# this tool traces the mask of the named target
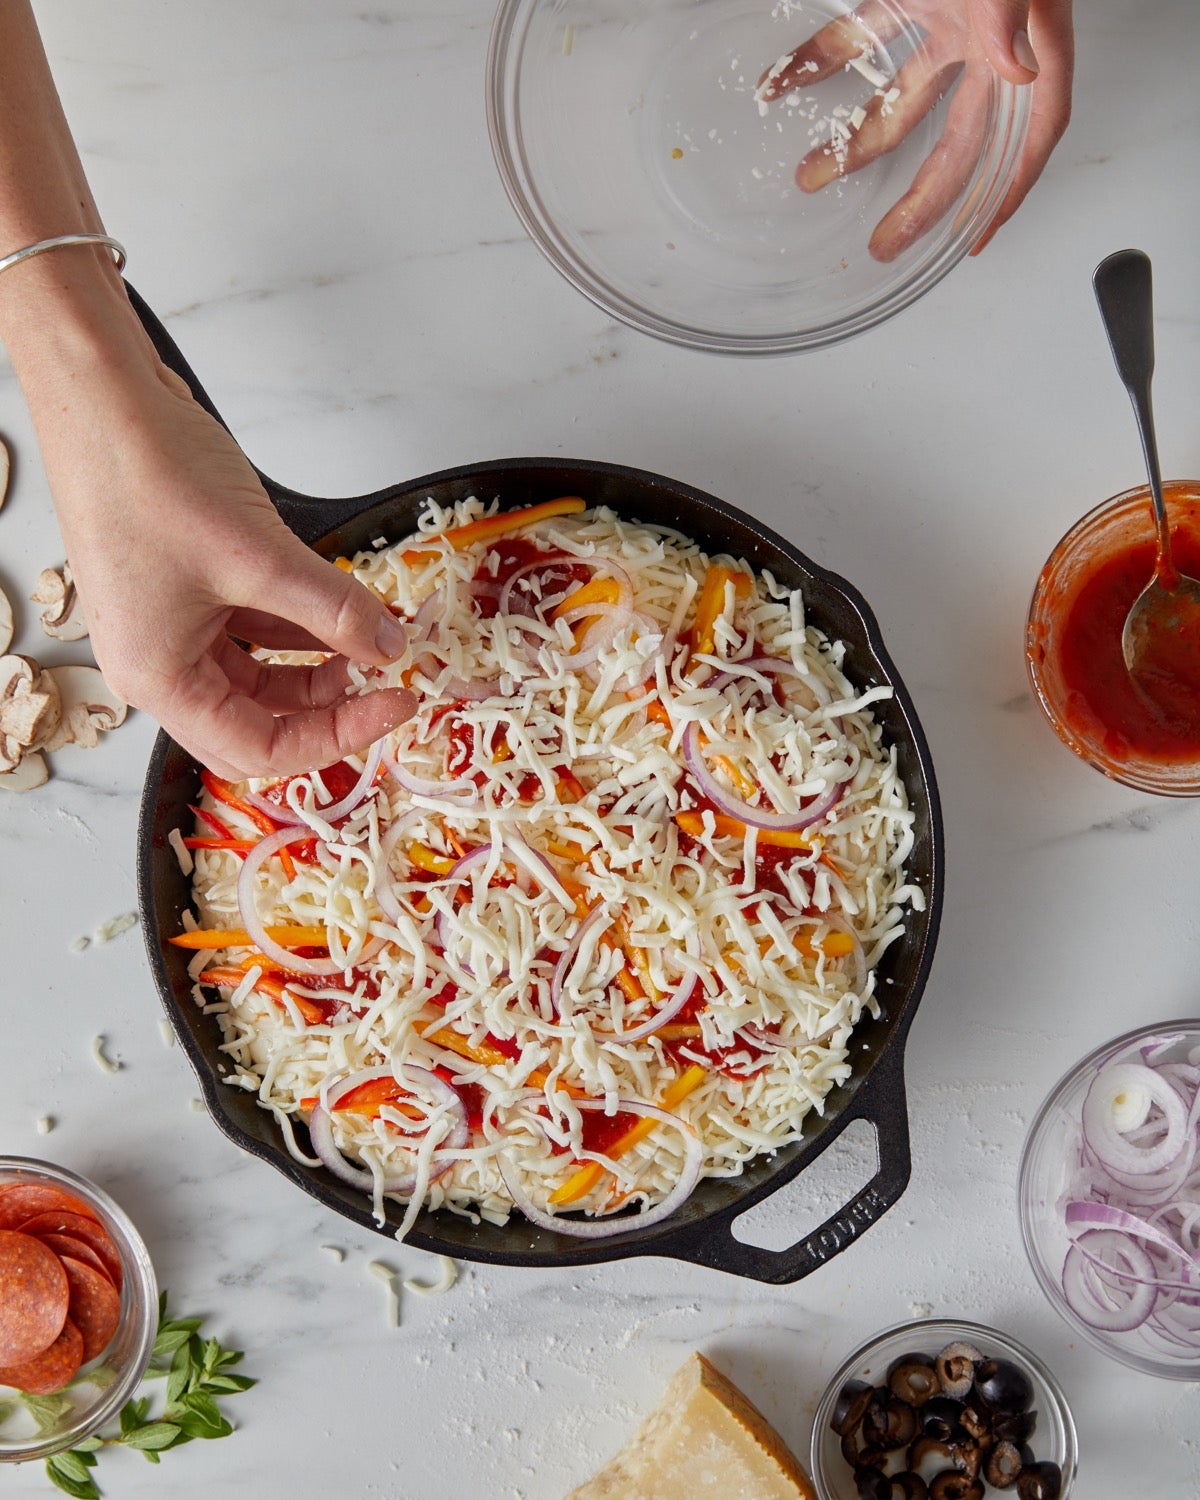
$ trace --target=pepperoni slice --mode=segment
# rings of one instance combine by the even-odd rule
[[[73,1378],[81,1366],[84,1346],[82,1335],[69,1317],[58,1337],[45,1351],[25,1363],[0,1369],[0,1385],[7,1385],[30,1394],[50,1394],[62,1390]]]
[[[60,1257],[66,1256],[90,1266],[112,1281],[107,1267],[98,1254],[85,1242],[77,1238],[63,1234],[43,1233],[36,1236]]]
[[[49,1212],[68,1212],[96,1221],[95,1214],[82,1200],[52,1184],[28,1183],[10,1181],[0,1185],[0,1229],[15,1229],[21,1227],[31,1217]]]
[[[41,1238],[47,1234],[66,1235],[82,1241],[99,1257],[113,1286],[119,1291],[122,1284],[122,1269],[119,1251],[105,1228],[93,1219],[65,1211],[38,1214],[21,1225],[21,1232]]]
[[[0,1230],[0,1366],[22,1365],[47,1349],[59,1336],[67,1318],[70,1295],[70,1286],[66,1269],[55,1253],[35,1237],[9,1230]]]
[[[69,1285],[69,1316],[82,1334],[84,1363],[93,1359],[107,1347],[116,1331],[120,1320],[120,1295],[104,1274],[68,1256],[62,1256],[61,1265]]]

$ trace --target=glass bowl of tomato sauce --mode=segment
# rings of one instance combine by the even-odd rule
[[[1053,550],[1036,583],[1026,626],[1025,655],[1032,688],[1054,730],[1067,747],[1106,776],[1138,790],[1173,796],[1200,796],[1200,701],[1183,689],[1172,698],[1146,696],[1128,672],[1122,655],[1121,634],[1129,608],[1154,575],[1157,543],[1149,489],[1142,485],[1108,499],[1077,521]],[[1200,481],[1178,481],[1163,484],[1175,564],[1183,574],[1200,577]],[[1197,643],[1180,642],[1181,649],[1197,650]]]

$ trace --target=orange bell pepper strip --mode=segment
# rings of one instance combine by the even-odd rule
[[[707,571],[697,605],[697,611],[692,630],[692,655],[712,654],[715,647],[715,624],[725,605],[727,583],[733,585],[735,599],[747,598],[751,590],[752,581],[748,573],[713,564]]]
[[[780,830],[756,829],[758,843],[770,846],[808,850],[813,847],[812,841],[801,830]],[[705,815],[699,810],[689,809],[676,813],[674,820],[680,829],[692,837],[699,837],[704,833]],[[712,814],[714,821],[714,831],[717,835],[743,838],[747,830],[747,825],[727,814],[716,812]]]
[[[330,1109],[330,1113],[351,1112],[373,1120],[380,1117],[381,1108],[386,1105],[413,1119],[421,1119],[421,1112],[407,1102],[407,1091],[394,1078],[382,1077],[365,1081],[349,1090]]]
[[[425,1039],[469,1060],[488,1066],[509,1065],[513,1061],[497,1048],[487,1043],[473,1044],[453,1029],[432,1022],[414,1022],[414,1029]],[[535,1069],[528,1076],[528,1081],[533,1087],[544,1088],[550,1079],[542,1069]],[[576,1098],[588,1097],[586,1092],[557,1079],[554,1088]]]
[[[280,825],[261,809],[246,801],[234,792],[232,785],[205,768],[201,773],[202,784],[215,799],[239,812],[257,827],[265,835],[276,832]],[[278,852],[280,860],[288,880],[296,879],[295,865],[285,844]]]
[[[244,929],[198,929],[178,934],[168,940],[172,945],[185,949],[200,950],[255,946],[252,936]],[[293,926],[268,926],[264,929],[270,939],[281,946],[290,948],[309,947],[328,948],[328,933],[325,927]]]
[[[256,846],[255,841],[232,838],[204,837],[184,837],[183,842],[185,847],[190,850],[221,850],[234,852],[244,855],[248,853]]]
[[[427,543],[407,550],[401,554],[403,561],[410,565],[420,566],[436,557],[438,545],[444,543],[456,552],[480,542],[489,542],[501,536],[548,519],[580,512],[586,509],[586,501],[579,497],[561,497],[554,500],[531,506],[498,513],[429,538]]]
[[[232,967],[207,969],[199,978],[199,984],[235,988],[245,980],[247,970]],[[287,984],[271,975],[263,972],[252,986],[253,990],[270,998],[281,1005],[287,1005],[283,995]],[[320,1007],[305,997],[293,994],[289,991],[288,996],[308,1025],[318,1024],[326,1018]]]
[[[557,1206],[574,1203],[584,1197],[605,1175],[606,1169],[596,1162],[590,1161],[585,1163],[564,1183],[550,1195],[549,1202]],[[687,1068],[662,1096],[660,1107],[667,1110],[673,1109],[698,1087],[707,1075],[706,1070],[697,1063]],[[650,1134],[661,1123],[653,1117],[643,1117],[613,1143],[605,1154],[611,1159],[617,1159]]]

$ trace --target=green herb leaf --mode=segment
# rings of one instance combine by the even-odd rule
[[[81,1500],[101,1500],[101,1493],[89,1471],[97,1464],[96,1453],[107,1444],[117,1443],[140,1452],[151,1463],[159,1463],[161,1453],[196,1439],[209,1440],[230,1435],[234,1429],[213,1398],[240,1393],[256,1384],[253,1379],[223,1372],[242,1361],[242,1351],[224,1349],[216,1338],[202,1339],[200,1318],[173,1319],[168,1316],[166,1291],[159,1297],[159,1325],[149,1368],[143,1380],[166,1379],[161,1416],[150,1416],[150,1397],[144,1394],[127,1402],[119,1414],[119,1435],[95,1435],[45,1461],[46,1475],[58,1489]],[[60,1392],[46,1397],[21,1394],[19,1398],[42,1432],[50,1430],[71,1408],[71,1399]],[[0,1403],[0,1422],[13,1408],[13,1403]]]
[[[100,1492],[94,1480],[86,1468],[82,1468],[82,1479],[63,1467],[63,1461],[71,1457],[70,1453],[57,1454],[46,1460],[45,1469],[48,1477],[57,1488],[79,1500],[100,1500]]]
[[[167,1447],[174,1439],[180,1430],[178,1425],[169,1421],[154,1421],[139,1427],[128,1435],[124,1440],[126,1446],[142,1451],[146,1450],[155,1451]]]
[[[188,1341],[190,1330],[174,1327],[168,1327],[159,1331],[153,1347],[152,1357],[158,1358],[169,1353],[173,1353]]]
[[[207,1391],[218,1394],[243,1392],[251,1388],[257,1383],[253,1378],[229,1374],[216,1373],[204,1383],[204,1387]]]
[[[71,1400],[62,1394],[39,1395],[22,1393],[20,1398],[41,1432],[49,1432],[71,1409]]]

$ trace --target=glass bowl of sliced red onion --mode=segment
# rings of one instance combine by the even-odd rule
[[[1019,1209],[1024,1240],[1034,1273],[1051,1302],[1071,1326],[1106,1354],[1146,1373],[1183,1380],[1200,1380],[1200,1018],[1141,1027],[1094,1050],[1057,1084],[1040,1110],[1026,1142],[1019,1174]]]

